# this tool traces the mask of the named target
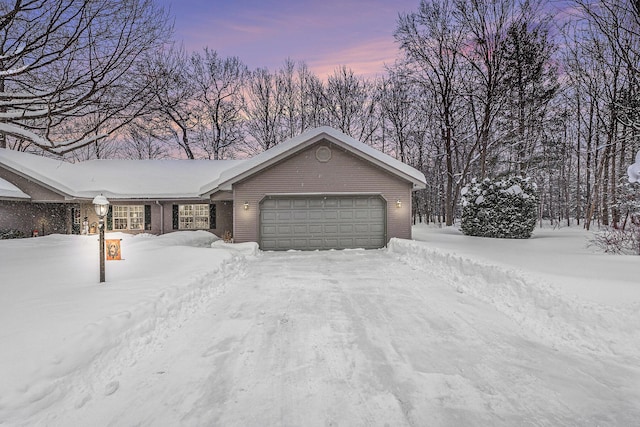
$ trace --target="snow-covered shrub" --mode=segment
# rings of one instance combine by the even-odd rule
[[[591,243],[606,253],[623,254],[631,254],[640,255],[640,185],[622,179],[617,188],[618,198],[617,202],[612,204],[612,207],[617,209],[621,216],[621,222],[611,227],[604,228],[595,233]],[[638,167],[640,171],[640,162]]]
[[[0,240],[7,239],[12,239],[21,238],[25,237],[24,233],[21,231],[14,229],[2,229],[4,230],[0,230]]]
[[[475,179],[461,191],[463,209],[462,213],[461,230],[465,235],[498,238],[529,238],[535,227],[537,215],[537,206],[536,185],[528,178],[522,178],[517,176],[492,180],[488,179],[479,182]]]
[[[591,243],[607,253],[634,255],[640,255],[640,226],[633,224],[623,229],[610,227],[595,233]]]

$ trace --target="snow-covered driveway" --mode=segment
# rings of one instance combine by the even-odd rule
[[[390,251],[348,251],[264,253],[253,260],[245,273],[227,284],[226,290],[158,345],[146,348],[133,366],[123,366],[115,376],[93,387],[104,392],[84,399],[82,390],[75,390],[65,404],[54,407],[44,423],[61,425],[313,426],[492,425],[633,425],[640,417],[640,391],[638,371],[610,355],[582,353],[545,342],[491,306],[445,283],[441,277],[411,268]]]

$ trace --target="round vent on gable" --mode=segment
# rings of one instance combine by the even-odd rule
[[[332,153],[331,152],[330,148],[325,146],[320,146],[316,151],[316,159],[320,162],[328,162],[331,158]]]

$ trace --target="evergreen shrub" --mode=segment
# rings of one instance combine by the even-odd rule
[[[537,216],[537,207],[536,184],[529,179],[516,176],[493,179],[486,179],[482,181],[472,180],[470,184],[464,187],[461,193],[463,206],[462,213],[461,230],[465,235],[498,238],[530,238],[535,227]]]
[[[25,237],[24,233],[18,230],[14,229],[2,229],[4,230],[0,230],[0,240],[11,239],[23,238]]]

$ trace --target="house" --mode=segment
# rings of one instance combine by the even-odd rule
[[[85,216],[94,232],[97,220],[91,200],[98,194],[104,195],[111,201],[106,230],[160,234],[177,230],[205,229],[221,236],[226,232],[232,233],[236,242],[257,241],[263,250],[367,248],[383,248],[391,237],[411,238],[412,191],[425,188],[426,180],[421,172],[330,127],[313,129],[246,160],[92,160],[75,164],[0,148],[0,229],[17,229],[26,234],[78,233]]]

